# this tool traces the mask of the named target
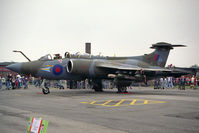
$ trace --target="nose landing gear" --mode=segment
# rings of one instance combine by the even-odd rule
[[[42,90],[43,94],[49,94],[50,92],[49,88],[46,83],[46,79],[43,79],[42,82],[41,87],[42,85]]]

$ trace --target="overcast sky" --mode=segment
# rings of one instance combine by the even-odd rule
[[[13,53],[12,50],[22,50],[30,59],[35,60],[44,55],[49,53],[50,54],[60,53],[62,56],[67,50],[71,53],[75,53],[79,51],[83,53],[85,50],[85,42],[92,42],[92,54],[99,54],[100,51],[103,55],[113,56],[115,54],[117,56],[134,56],[141,55],[152,52],[154,50],[148,48],[153,44],[162,41],[174,44],[183,44],[189,46],[186,48],[177,48],[171,51],[168,59],[167,64],[173,64],[176,66],[184,66],[188,67],[195,64],[199,64],[199,0],[0,0],[0,62],[5,61],[27,61],[24,57],[18,53]]]

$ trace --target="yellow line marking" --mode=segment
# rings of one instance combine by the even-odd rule
[[[82,102],[80,103],[95,105],[110,107],[126,106],[135,105],[141,105],[152,104],[163,103],[167,103],[164,101],[156,101],[152,100],[138,99],[122,99],[114,105],[107,105],[111,102],[115,102],[118,100],[109,100],[104,103],[100,104],[100,103],[96,103],[101,101],[97,101],[86,102]],[[129,104],[121,104],[125,101],[132,102]],[[103,102],[102,100],[101,103],[102,101]]]
[[[114,100],[110,100],[106,102],[100,105],[102,105],[102,106],[107,104],[113,101]]]
[[[148,100],[146,100],[145,99],[144,104],[148,104]]]
[[[97,102],[95,101],[93,101],[88,104],[93,104]]]
[[[127,99],[123,99],[119,101],[119,102],[114,105],[114,106],[118,106],[126,100]]]
[[[151,104],[162,103],[167,103],[164,101],[151,101],[147,104]]]
[[[88,104],[88,102],[79,102],[82,103]]]
[[[134,105],[137,100],[136,99],[134,100],[130,103],[130,105]]]

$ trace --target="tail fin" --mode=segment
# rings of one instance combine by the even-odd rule
[[[152,47],[149,47],[156,50],[150,54],[144,55],[143,57],[143,61],[148,63],[153,66],[156,66],[165,67],[166,62],[171,49],[173,49],[175,47],[187,47],[184,45],[173,45],[168,43],[162,42],[158,42],[160,43],[152,44]]]

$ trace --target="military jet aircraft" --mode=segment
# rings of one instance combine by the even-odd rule
[[[126,92],[126,87],[131,85],[132,82],[145,82],[153,78],[158,75],[167,75],[172,74],[171,70],[164,68],[170,51],[172,49],[175,47],[185,47],[185,45],[173,45],[168,43],[160,42],[152,45],[151,49],[155,49],[154,52],[140,56],[120,57],[96,56],[85,54],[83,55],[78,53],[73,55],[68,52],[65,53],[65,58],[61,59],[54,59],[49,55],[40,58],[39,60],[19,63],[13,64],[6,67],[18,73],[26,74],[27,75],[31,74],[32,76],[39,77],[43,79],[64,80],[81,80],[88,79],[92,85],[95,91],[102,91],[102,79],[108,79],[113,80],[117,87],[119,92]],[[50,92],[48,87],[43,86],[43,93],[47,94]]]

